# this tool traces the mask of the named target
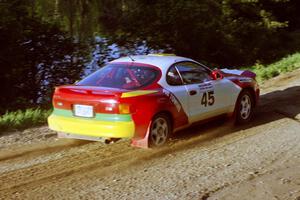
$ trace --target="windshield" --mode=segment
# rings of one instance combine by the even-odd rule
[[[131,90],[132,89],[138,89],[147,86],[151,84],[158,78],[159,74],[159,70],[149,67],[139,66],[135,66],[124,64],[108,64],[108,65],[93,73],[77,83],[77,85],[90,86],[97,86],[114,88],[127,89]]]

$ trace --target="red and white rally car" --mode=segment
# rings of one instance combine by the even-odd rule
[[[49,127],[58,132],[60,137],[94,140],[100,140],[104,138],[131,138],[133,146],[143,147],[163,145],[172,133],[197,122],[209,119],[224,114],[234,116],[237,122],[244,123],[249,121],[259,97],[259,88],[255,78],[255,74],[249,71],[233,70],[212,70],[200,63],[188,58],[168,55],[151,55],[125,57],[112,61],[102,68],[73,85],[61,86],[56,88],[53,98],[54,111],[48,119]]]

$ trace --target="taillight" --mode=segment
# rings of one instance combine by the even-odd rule
[[[107,100],[103,100],[99,101],[102,103],[98,106],[97,112],[101,113],[122,114],[129,114],[134,112],[133,107],[132,105],[125,103],[121,103],[115,100],[109,99]]]
[[[104,110],[108,112],[113,112],[114,110],[114,106],[106,106],[105,105]]]
[[[122,114],[129,114],[130,112],[130,106],[131,105],[122,103],[120,104],[119,105],[119,113]]]
[[[98,107],[97,111],[100,113],[118,113],[117,107],[118,103],[117,101],[112,99],[107,99],[109,100],[102,100],[100,101],[101,103]]]

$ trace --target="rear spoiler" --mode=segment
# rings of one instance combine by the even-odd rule
[[[221,71],[226,77],[226,75],[228,76],[233,75],[238,76],[242,76],[251,78],[255,79],[256,75],[254,72],[247,70],[239,70],[233,69],[233,70],[225,68],[226,69],[221,69]]]

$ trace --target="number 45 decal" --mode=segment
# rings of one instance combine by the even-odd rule
[[[207,91],[209,92],[204,92],[201,100],[201,105],[204,105],[206,107],[207,105],[212,106],[214,103],[215,102],[214,91]]]

